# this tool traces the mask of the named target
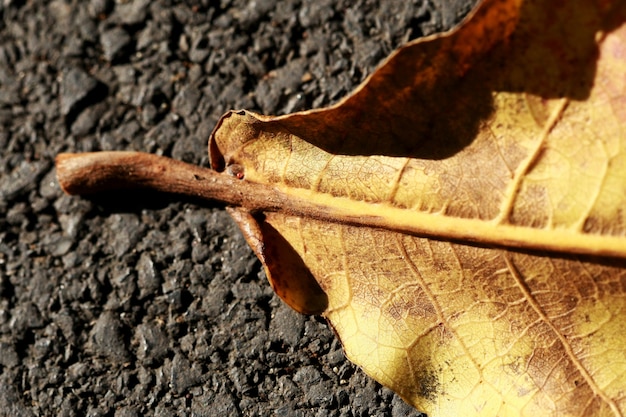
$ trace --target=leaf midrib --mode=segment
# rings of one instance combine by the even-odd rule
[[[626,236],[617,236],[583,233],[576,229],[558,229],[536,228],[502,223],[500,219],[486,220],[454,217],[439,213],[428,213],[397,208],[387,203],[370,203],[308,190],[277,185],[277,191],[284,195],[282,211],[298,216],[333,222],[358,226],[375,227],[413,235],[445,240],[471,243],[517,250],[545,251],[571,255],[587,255],[626,259]]]

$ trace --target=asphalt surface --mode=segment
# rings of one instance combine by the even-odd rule
[[[346,360],[340,345],[323,319],[302,316],[290,310],[271,291],[261,267],[221,206],[151,193],[115,193],[89,199],[65,196],[56,182],[53,158],[63,151],[136,150],[156,153],[207,166],[207,139],[218,118],[229,109],[244,108],[272,115],[329,105],[353,90],[393,50],[405,41],[452,27],[470,8],[469,1],[269,0],[174,1],[170,0],[4,1],[0,3],[0,311],[0,416],[418,416],[417,412]]]

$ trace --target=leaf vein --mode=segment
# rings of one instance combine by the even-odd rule
[[[597,397],[601,398],[606,403],[607,403],[616,417],[624,417],[616,403],[610,398],[602,392],[587,370],[582,364],[565,337],[556,327],[548,317],[533,295],[530,289],[523,279],[519,271],[509,256],[503,255],[504,259],[516,284],[532,308],[536,313],[550,329],[558,339],[566,353],[585,381]]]
[[[399,169],[397,174],[392,183],[392,187],[390,191],[389,195],[387,199],[388,202],[393,204],[400,186],[401,179],[405,172],[411,160],[410,158],[406,158],[403,166]]]
[[[324,174],[335,157],[337,155],[331,154],[324,165],[320,170],[318,174],[312,184],[311,189],[312,191],[316,192],[320,192],[319,188],[322,180],[324,176]]]
[[[470,353],[470,351],[463,340],[457,334],[443,314],[443,310],[437,301],[435,296],[425,281],[418,268],[411,258],[400,236],[394,234],[397,245],[409,268],[418,283],[431,303],[436,313],[439,322],[457,339],[459,344],[478,372],[481,373],[481,368]]]
[[[552,113],[549,119],[546,123],[541,133],[537,144],[530,154],[518,167],[513,180],[506,191],[506,197],[503,201],[503,205],[498,216],[495,219],[497,223],[508,223],[515,199],[518,193],[525,176],[538,160],[543,150],[547,139],[552,129],[560,118],[569,102],[569,99],[562,99]]]

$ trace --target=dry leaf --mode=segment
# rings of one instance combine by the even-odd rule
[[[560,1],[556,2],[485,0],[466,23],[451,33],[416,42],[394,53],[354,94],[332,108],[277,117],[235,111],[224,116],[209,141],[212,167],[221,174],[160,157],[136,153],[61,155],[56,159],[59,182],[68,193],[80,193],[121,186],[142,186],[224,200],[236,208],[229,209],[264,266],[274,289],[293,309],[327,316],[353,362],[430,416],[621,416],[626,413],[626,40],[626,1],[610,0]]]
[[[230,173],[246,182],[270,185],[289,199],[304,202],[301,209],[260,212],[242,208],[230,209],[262,262],[275,291],[297,311],[323,313],[337,332],[350,359],[430,416],[620,416],[626,413],[626,30],[626,2],[616,0],[546,1],[485,1],[458,30],[411,44],[398,51],[354,94],[332,108],[271,118],[246,112],[231,112],[221,120],[209,143],[213,168]]]

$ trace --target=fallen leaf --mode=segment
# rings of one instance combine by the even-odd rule
[[[131,153],[57,157],[58,181],[70,194],[129,184],[223,200],[262,263],[275,292],[297,311],[323,314],[331,323],[352,361],[430,416],[623,416],[626,412],[626,50],[626,2],[617,0],[541,1],[485,0],[465,23],[449,33],[417,41],[397,51],[353,94],[330,108],[271,118],[244,111],[225,114],[211,136],[209,147],[213,172],[151,155]]]
[[[245,206],[230,211],[264,266],[275,291],[297,311],[323,314],[331,323],[352,361],[430,416],[622,416],[626,411],[626,30],[626,1],[598,0],[543,2],[486,0],[457,30],[412,43],[394,53],[355,93],[333,107],[277,117],[263,116],[244,111],[224,115],[210,139],[211,166],[250,183],[269,185],[290,199],[304,202],[300,209],[274,211],[252,210]]]

